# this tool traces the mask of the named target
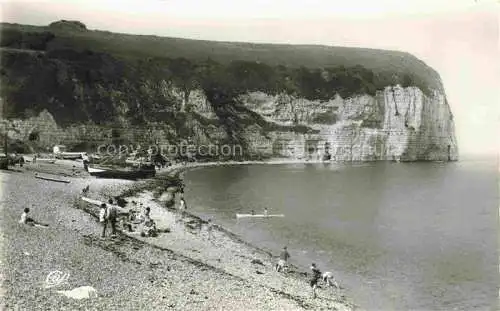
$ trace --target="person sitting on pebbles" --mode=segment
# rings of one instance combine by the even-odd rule
[[[128,217],[122,217],[121,222],[121,227],[128,230],[128,232],[133,232],[133,224],[137,223],[136,222],[136,211],[130,209]]]
[[[48,225],[36,221],[30,217],[28,215],[30,211],[30,209],[29,208],[25,208],[23,211],[23,212],[19,221],[19,223],[24,224],[26,224],[32,226],[48,227]]]
[[[82,189],[82,195],[87,195],[89,191],[90,187],[90,185],[87,185],[86,187]]]
[[[158,231],[155,223],[152,219],[148,219],[150,220],[145,221],[142,228],[141,235],[143,237],[155,237],[158,235]]]

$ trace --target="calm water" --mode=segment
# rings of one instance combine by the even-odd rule
[[[283,245],[288,245],[294,263],[304,267],[315,261],[323,271],[334,271],[355,302],[369,310],[492,310],[492,306],[497,306],[498,285],[498,193],[496,161],[464,161],[453,163],[372,163],[356,165],[313,164],[303,165],[260,165],[208,168],[191,171],[186,174],[187,188],[186,196],[190,209],[201,215],[214,218],[215,222],[228,227],[235,232],[243,235],[246,239],[278,254]],[[253,209],[260,213],[265,206],[272,213],[284,213],[286,218],[235,220],[235,212],[247,213]]]

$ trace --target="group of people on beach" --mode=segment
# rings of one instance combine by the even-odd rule
[[[120,216],[119,208],[115,205],[113,199],[109,198],[108,203],[102,203],[100,206],[99,221],[102,225],[102,232],[101,237],[105,238],[108,228],[111,228],[111,237],[116,236],[118,222],[125,231],[139,233],[144,237],[156,237],[162,230],[157,229],[155,221],[151,217],[151,211],[150,207],[144,207],[143,203],[138,203],[132,200],[132,204],[139,207],[142,212],[138,212],[133,208],[129,210],[127,216]],[[184,217],[187,209],[187,205],[184,196],[184,187],[182,184],[179,190],[180,195],[177,218],[177,221],[181,221]],[[212,236],[212,224],[210,218],[207,225],[208,239],[211,240]],[[89,186],[87,186],[82,190],[82,194],[85,195],[89,192]]]
[[[311,271],[311,277],[309,281],[309,284],[312,290],[312,294],[313,298],[317,298],[316,292],[318,285],[319,281],[322,280],[328,286],[332,287],[339,288],[339,286],[334,277],[332,272],[326,272],[322,273],[319,269],[315,263],[312,263],[310,267]],[[286,272],[288,271],[288,261],[290,257],[286,245],[280,254],[277,264],[275,266],[275,270],[280,273],[281,271]]]
[[[142,212],[138,216],[135,210],[130,210],[127,217],[121,217],[121,227],[130,232],[137,232],[144,237],[154,237],[158,235],[159,231],[154,220],[150,216],[151,211],[150,207],[143,207],[142,202],[140,205]],[[110,225],[112,231],[111,233],[111,237],[116,236],[116,228],[119,218],[119,212],[117,206],[113,204],[113,199],[109,199],[107,204],[103,202],[100,206],[99,220],[102,225],[103,230],[102,231],[101,237],[105,238],[108,225]],[[135,226],[139,230],[133,230]]]

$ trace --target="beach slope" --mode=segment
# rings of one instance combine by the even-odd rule
[[[93,179],[85,176],[69,177],[70,183],[58,183],[34,178],[32,172],[25,168],[14,171],[0,171],[2,219],[1,242],[2,247],[1,268],[2,291],[1,302],[4,310],[307,310],[353,310],[357,308],[341,295],[333,295],[333,289],[321,289],[317,299],[312,299],[310,290],[304,276],[278,274],[272,270],[273,258],[219,229],[215,232],[213,241],[207,241],[203,228],[194,233],[186,229],[186,220],[176,224],[175,214],[163,208],[158,204],[151,203],[152,215],[157,217],[160,226],[168,226],[172,231],[155,238],[144,238],[121,234],[115,239],[100,239],[101,228],[89,206],[82,205],[79,199],[81,189],[90,183],[91,189],[90,195],[98,199],[108,195],[121,193],[134,183],[129,181]],[[91,286],[97,291],[97,297],[78,300],[66,297],[57,291],[71,290],[82,286]],[[48,224],[48,228],[33,227],[17,223],[24,207],[29,207],[33,218]],[[55,271],[60,271],[59,275],[66,275],[66,280],[59,283],[46,277]],[[151,202],[148,193],[141,193],[135,199]]]

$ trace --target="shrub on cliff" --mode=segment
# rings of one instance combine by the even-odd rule
[[[40,32],[26,32],[20,31],[16,29],[6,29],[1,31],[0,38],[0,46],[18,49],[37,50],[45,50],[47,47],[49,42],[55,38],[55,35],[51,32],[46,31]]]
[[[58,29],[58,30],[81,31],[86,31],[87,27],[82,23],[78,21],[60,20],[61,21],[54,22],[50,24],[49,23],[49,28]]]

